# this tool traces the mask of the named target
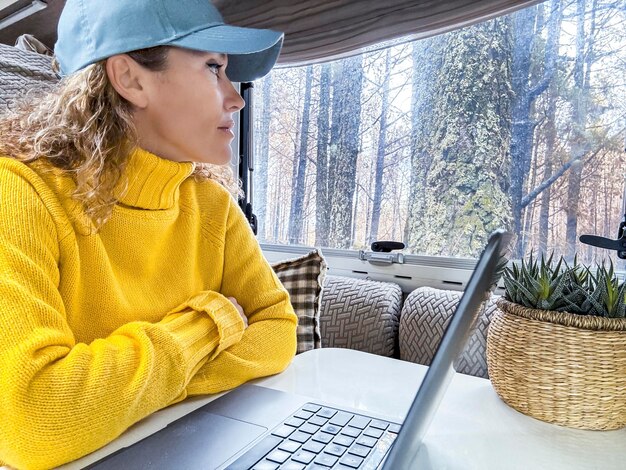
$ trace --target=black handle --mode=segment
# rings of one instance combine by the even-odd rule
[[[375,252],[382,252],[387,253],[393,250],[400,250],[405,248],[404,243],[392,241],[376,241],[371,244],[371,250]]]
[[[605,249],[617,251],[617,254],[620,259],[626,259],[626,237],[623,237],[617,240],[614,240],[603,237],[592,235],[581,235],[579,238],[580,242],[590,245]]]

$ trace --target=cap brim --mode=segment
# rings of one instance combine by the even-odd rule
[[[227,25],[218,25],[191,33],[166,44],[189,49],[228,54],[227,75],[231,81],[240,82],[249,82],[265,76],[273,67],[279,55],[282,45],[284,34],[273,30],[245,28]]]

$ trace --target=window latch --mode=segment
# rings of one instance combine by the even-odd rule
[[[359,259],[370,262],[371,264],[382,265],[390,265],[395,263],[400,264],[404,264],[404,257],[402,253],[391,253],[392,250],[400,250],[405,248],[404,243],[392,241],[376,241],[371,244],[372,252],[367,252],[363,250],[359,250]]]
[[[379,253],[360,250],[359,253],[359,260],[367,261],[371,264],[378,265],[390,265],[395,263],[400,264],[404,264],[404,255],[401,253]]]

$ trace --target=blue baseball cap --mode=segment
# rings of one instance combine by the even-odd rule
[[[227,73],[230,80],[237,82],[253,81],[267,74],[276,63],[285,34],[271,30],[238,27],[224,24],[221,14],[209,0],[67,0],[58,23],[58,37],[54,52],[60,67],[60,75],[69,75],[91,64],[114,55],[157,46],[173,46],[195,50],[227,54],[229,59]]]

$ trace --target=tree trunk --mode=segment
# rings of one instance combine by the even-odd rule
[[[545,136],[546,142],[545,159],[543,173],[543,181],[547,180],[552,175],[553,167],[553,162],[556,144],[556,112],[557,90],[556,82],[554,80],[549,87],[547,102]],[[550,186],[542,192],[539,222],[539,249],[541,253],[547,253],[551,193]]]
[[[445,38],[440,36],[433,38],[417,41],[412,44],[412,79],[410,149],[411,161],[411,169],[408,212],[404,232],[404,242],[406,246],[414,250],[420,246],[428,223],[425,219],[425,206],[427,195],[427,180],[433,159],[431,149],[429,145],[434,133],[433,112],[435,97],[435,85],[439,79],[439,72],[442,65],[441,54],[441,47]]]
[[[381,107],[380,128],[378,138],[377,154],[376,158],[375,171],[374,193],[372,210],[370,234],[368,244],[377,240],[380,218],[381,206],[383,187],[383,171],[385,162],[386,148],[387,120],[387,112],[389,105],[389,81],[390,50],[387,48],[385,56],[385,67],[383,77],[383,90]]]
[[[339,94],[340,98],[333,101],[333,129],[338,118],[338,129],[335,135],[337,140],[333,141],[333,133],[331,129],[331,155],[330,163],[333,169],[329,175],[333,174],[331,192],[332,201],[331,208],[330,241],[331,247],[342,248],[348,248],[352,245],[351,232],[356,176],[357,161],[359,150],[359,145],[362,84],[363,79],[362,54],[341,61],[344,69],[334,82],[333,94]],[[340,103],[340,108],[334,105]]]
[[[484,247],[491,231],[501,227],[508,228],[510,224],[510,198],[508,192],[510,180],[508,176],[511,120],[511,60],[510,56],[511,38],[510,16],[496,19],[446,34],[442,54],[442,65],[439,73],[431,79],[436,82],[435,104],[427,110],[432,115],[434,132],[429,135],[427,150],[431,149],[433,160],[428,173],[424,222],[427,228],[417,246],[418,251],[445,256],[477,256]]]
[[[319,109],[317,121],[318,132],[317,143],[316,186],[316,212],[315,245],[319,247],[327,247],[330,221],[330,213],[328,179],[329,166],[328,159],[328,145],[330,114],[330,66],[326,63],[321,65],[319,100]]]
[[[298,155],[294,161],[295,177],[292,181],[292,195],[290,211],[290,220],[288,238],[290,244],[301,244],[303,237],[302,229],[304,212],[303,207],[305,192],[305,185],[308,145],[311,93],[313,74],[313,70],[312,66],[308,66],[306,72],[305,93],[301,123],[300,140]]]
[[[274,212],[272,220],[273,225],[272,236],[272,243],[278,243],[280,239],[281,214],[280,210],[282,206],[280,199],[281,187],[281,183],[280,178],[276,183],[274,195],[273,193]]]
[[[523,210],[533,200],[524,196],[526,179],[529,173],[532,160],[535,123],[532,118],[532,107],[537,97],[541,94],[553,83],[556,70],[562,12],[561,0],[553,0],[548,23],[548,35],[544,55],[543,77],[537,82],[532,84],[532,62],[534,41],[539,35],[536,24],[542,22],[537,20],[537,7],[522,10],[514,15],[514,43],[512,67],[512,85],[515,97],[513,104],[511,134],[511,186],[510,190],[512,205],[513,229],[517,237],[516,245],[512,256],[520,258],[524,255],[525,247],[524,243],[525,235],[522,231]],[[533,188],[529,188],[528,193],[532,192]]]
[[[331,119],[330,138],[328,150],[328,171],[327,175],[328,195],[328,203],[329,215],[328,219],[329,223],[329,231],[328,235],[330,243],[330,237],[332,210],[335,197],[334,191],[335,187],[336,167],[336,162],[338,158],[340,144],[341,139],[340,126],[344,113],[343,109],[345,101],[345,94],[342,90],[344,69],[344,61],[339,60],[332,63],[331,68],[331,92],[332,96],[331,107]]]
[[[254,140],[258,143],[258,152],[254,168],[256,176],[255,179],[256,196],[254,200],[255,204],[254,210],[257,216],[258,222],[258,233],[261,240],[265,239],[266,235],[267,217],[267,201],[268,179],[269,151],[269,138],[271,119],[271,104],[272,82],[272,75],[270,74],[263,80],[262,95],[262,112],[259,113],[260,119],[259,131]]]
[[[558,57],[560,43],[559,38],[563,14],[563,5],[561,0],[553,0],[550,5],[549,29],[545,55],[545,67],[554,69],[547,92],[545,118],[546,122],[545,129],[545,151],[542,181],[547,181],[553,174],[557,132],[556,127],[556,115],[558,94],[556,61]],[[541,194],[539,222],[539,252],[547,255],[550,212],[551,190],[549,185]]]
[[[512,205],[513,230],[517,237],[513,256],[520,259],[523,255],[522,240],[523,242],[522,226],[523,216],[521,203],[525,187],[525,183],[531,164],[533,133],[533,123],[531,117],[531,110],[532,100],[529,95],[529,86],[532,50],[536,34],[535,23],[537,12],[537,7],[531,7],[519,11],[513,15],[513,36],[514,34],[512,65],[512,88],[514,95],[512,110],[511,141],[511,185],[510,190]]]
[[[576,240],[578,228],[578,219],[579,203],[583,165],[583,158],[590,148],[586,136],[586,126],[587,104],[589,93],[589,86],[590,68],[593,61],[593,39],[595,31],[595,18],[596,0],[592,4],[591,16],[592,16],[589,34],[585,33],[585,12],[586,7],[585,0],[577,0],[576,55],[573,74],[574,80],[573,114],[575,139],[572,143],[572,153],[578,163],[573,165],[569,175],[566,211],[566,257],[570,260],[574,258],[576,250]],[[587,40],[589,41],[585,49]]]

